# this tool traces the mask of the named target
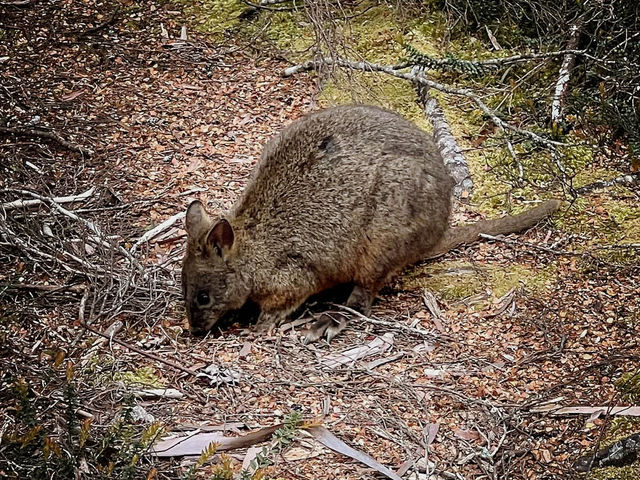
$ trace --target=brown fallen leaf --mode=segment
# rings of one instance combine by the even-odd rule
[[[67,102],[73,100],[86,92],[86,89],[81,89],[62,96],[60,99],[63,102]]]
[[[427,290],[424,290],[422,298],[423,303],[428,310],[431,315],[431,318],[436,328],[439,332],[444,333],[445,329],[442,320],[443,316],[441,311],[437,303],[437,300],[433,294]]]
[[[598,406],[594,407],[588,406],[576,406],[572,407],[566,407],[550,412],[550,415],[556,416],[563,415],[570,415],[574,414],[583,415],[592,415],[597,412],[600,412],[605,415],[618,416],[640,416],[640,406],[617,406],[613,407],[607,406]]]
[[[542,458],[545,463],[550,463],[552,460],[552,456],[551,452],[547,449],[541,449],[540,452]]]
[[[250,342],[244,342],[238,355],[239,358],[246,358],[251,352],[252,347],[252,343]]]
[[[459,438],[469,441],[475,441],[479,439],[480,438],[480,434],[478,432],[474,431],[466,430],[458,428],[454,428],[456,429],[453,429],[453,433]]]
[[[425,443],[428,447],[434,441],[439,430],[439,423],[428,423],[423,430],[423,434],[425,438]]]
[[[317,457],[326,452],[323,447],[316,442],[308,442],[304,441],[300,441],[300,445],[289,448],[282,452],[281,456],[288,462],[305,460]]]
[[[219,444],[217,451],[224,451],[250,447],[258,443],[268,440],[275,431],[283,426],[281,423],[273,426],[265,427],[256,431],[241,436],[233,437],[228,437],[216,432],[196,433],[189,436],[176,437],[162,440],[154,444],[151,450],[151,455],[158,457],[173,457],[198,455],[213,442]]]

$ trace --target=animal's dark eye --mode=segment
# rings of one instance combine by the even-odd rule
[[[199,291],[196,296],[196,302],[197,302],[199,306],[205,306],[210,303],[209,302],[210,300],[208,292],[203,290],[204,291]]]

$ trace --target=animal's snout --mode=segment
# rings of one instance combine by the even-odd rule
[[[190,329],[190,333],[195,336],[199,336],[200,337],[205,336],[208,331],[207,329],[200,327],[195,326],[191,326]]]

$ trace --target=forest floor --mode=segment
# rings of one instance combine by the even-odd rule
[[[630,405],[619,378],[640,368],[639,266],[574,252],[574,246],[589,239],[560,229],[551,220],[505,242],[479,243],[456,250],[428,265],[415,267],[381,293],[369,320],[356,318],[333,342],[303,345],[294,329],[259,338],[248,329],[233,327],[220,338],[189,336],[180,297],[179,272],[185,237],[179,222],[144,247],[138,258],[157,277],[134,291],[157,288],[142,307],[131,308],[123,279],[108,282],[109,271],[87,280],[66,253],[39,258],[47,238],[90,263],[106,252],[79,235],[78,222],[42,206],[0,211],[0,220],[36,248],[18,249],[0,232],[1,400],[3,409],[15,404],[13,385],[19,377],[30,381],[35,399],[45,399],[58,383],[37,378],[66,356],[85,383],[78,399],[80,408],[97,426],[106,425],[119,409],[125,392],[146,387],[172,388],[182,393],[182,398],[138,399],[136,403],[171,431],[227,425],[231,435],[279,423],[293,410],[321,422],[339,438],[394,470],[420,460],[438,478],[544,479],[573,477],[573,461],[596,450],[613,425],[619,434],[638,427],[608,415],[552,415],[556,407]],[[65,205],[128,248],[147,230],[183,210],[190,201],[201,197],[215,214],[229,208],[240,193],[265,141],[285,124],[316,107],[317,86],[307,74],[284,79],[280,73],[287,64],[232,39],[219,44],[190,31],[188,42],[177,41],[182,23],[180,6],[146,1],[129,4],[66,1],[0,5],[0,33],[6,37],[0,48],[0,127],[24,126],[23,131],[0,130],[0,204],[26,197],[18,190],[27,190],[49,198],[77,194],[96,186],[99,191],[87,200]],[[268,478],[359,479],[378,478],[370,468],[301,437],[267,469]],[[424,302],[425,288],[433,269],[456,284],[472,278],[479,292],[459,299],[434,290],[442,314],[437,318]],[[326,358],[385,336],[393,345],[370,357],[329,368]],[[493,290],[495,275],[514,270],[537,279],[534,287],[516,278],[501,290]],[[155,461],[158,479],[174,476],[188,463],[180,459]],[[81,326],[80,319],[101,333],[118,321],[122,326],[108,343]],[[217,382],[192,375],[213,364],[221,371]],[[637,205],[638,193],[616,189],[616,200]],[[42,136],[42,131],[55,131],[73,147]],[[111,274],[127,275],[122,258]],[[12,425],[8,408],[3,415],[3,432]],[[241,464],[245,452],[233,451],[231,457]],[[55,396],[43,413],[64,401]],[[115,310],[106,305],[120,299],[123,307]],[[577,214],[567,206],[557,217]],[[160,24],[174,39],[161,38]],[[607,217],[607,211],[593,211],[589,215]],[[151,466],[139,466],[142,478]],[[93,153],[74,151],[74,144]],[[458,213],[458,221],[474,215]]]

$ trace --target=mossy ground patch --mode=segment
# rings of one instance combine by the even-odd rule
[[[453,302],[463,300],[467,298],[486,294],[486,301],[491,301],[504,295],[513,289],[523,289],[529,293],[542,293],[553,285],[555,269],[552,265],[542,269],[537,269],[517,264],[506,265],[490,264],[478,264],[465,261],[446,261],[427,264],[415,267],[407,272],[398,279],[399,288],[410,290],[427,289],[441,298],[444,302]]]
[[[164,381],[160,378],[152,367],[146,366],[133,371],[128,371],[116,372],[112,378],[116,381],[120,381],[129,386],[142,386],[159,388],[165,386]]]

